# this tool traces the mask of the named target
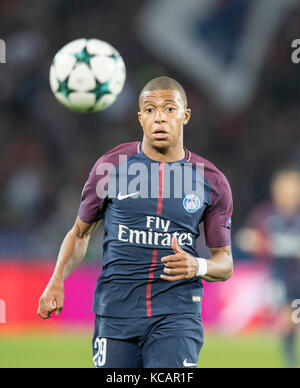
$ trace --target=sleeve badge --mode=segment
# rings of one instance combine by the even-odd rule
[[[225,222],[224,227],[230,230],[231,230],[232,224],[232,222],[231,217],[227,217],[229,218],[226,218]]]

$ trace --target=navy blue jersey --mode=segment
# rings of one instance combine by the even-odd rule
[[[211,163],[185,149],[185,156],[183,160],[167,163],[154,161],[145,155],[140,142],[133,142],[120,145],[103,155],[95,164],[84,187],[79,212],[80,219],[87,223],[93,223],[104,219],[103,268],[97,283],[94,298],[93,311],[99,315],[113,317],[138,317],[153,316],[172,313],[200,312],[203,293],[202,281],[196,277],[191,279],[173,282],[160,279],[164,266],[160,258],[174,253],[171,247],[171,240],[175,235],[180,246],[191,255],[196,256],[195,241],[199,234],[199,224],[203,221],[207,247],[217,247],[230,245],[230,234],[232,206],[232,198],[230,188],[224,175]]]

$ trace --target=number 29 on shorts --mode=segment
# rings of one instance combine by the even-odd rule
[[[101,367],[105,365],[106,361],[107,343],[107,339],[105,338],[97,338],[94,344],[94,348],[96,351],[96,352],[93,358],[95,368],[96,367]]]

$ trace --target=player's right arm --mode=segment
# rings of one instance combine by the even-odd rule
[[[51,314],[55,311],[57,316],[61,311],[63,306],[64,296],[64,281],[68,276],[82,261],[86,253],[89,241],[92,234],[104,217],[107,195],[106,187],[108,182],[109,173],[113,169],[114,165],[110,161],[110,154],[108,153],[98,159],[94,165],[84,186],[81,196],[81,201],[77,217],[74,226],[67,234],[61,246],[54,272],[49,282],[40,299],[37,314],[44,319],[50,318]],[[136,145],[133,142],[135,150]]]
[[[103,176],[97,174],[97,169],[102,160],[101,157],[94,165],[84,186],[81,196],[81,201],[77,217],[74,226],[67,234],[60,248],[54,272],[39,301],[39,305],[37,313],[42,319],[48,319],[55,310],[57,316],[63,308],[64,296],[64,281],[73,270],[81,263],[85,256],[90,238],[92,234],[103,218],[100,214],[102,210],[105,196],[99,197],[97,191],[97,185],[99,181]]]
[[[92,234],[101,221],[91,224],[85,223],[77,216],[74,226],[67,234],[60,248],[56,265],[53,274],[40,299],[37,313],[41,318],[46,319],[50,318],[52,313],[55,311],[58,316],[63,307],[64,297],[64,282],[71,272],[81,263],[85,256],[90,238]]]

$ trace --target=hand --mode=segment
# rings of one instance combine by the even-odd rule
[[[160,275],[161,279],[171,281],[176,281],[184,279],[189,279],[195,277],[198,271],[198,263],[197,259],[183,250],[179,245],[176,237],[173,237],[171,245],[175,253],[176,254],[163,257],[161,261],[165,264],[164,273],[172,276]]]
[[[54,311],[57,317],[62,310],[63,306],[64,298],[64,287],[62,281],[56,281],[52,282],[50,281],[45,290],[40,298],[39,303],[37,314],[43,319],[49,319]]]

